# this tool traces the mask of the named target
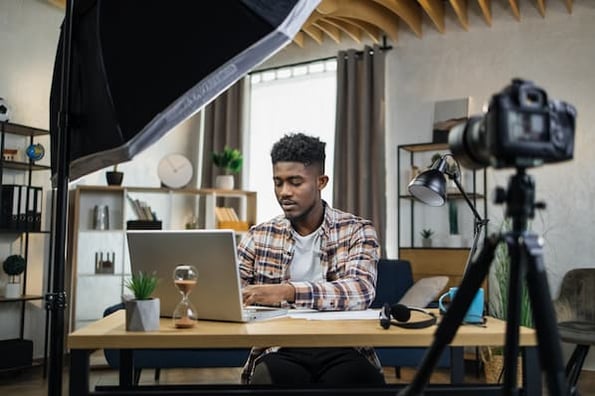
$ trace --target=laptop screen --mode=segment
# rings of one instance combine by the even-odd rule
[[[127,237],[132,273],[143,271],[147,273],[155,273],[160,278],[153,297],[160,298],[161,316],[171,317],[177,304],[181,301],[182,295],[174,284],[173,273],[177,265],[194,265],[198,271],[198,282],[190,294],[189,299],[196,309],[199,319],[230,321],[242,321],[242,305],[238,264],[236,248],[236,237],[233,230],[145,230],[143,231],[127,231]]]

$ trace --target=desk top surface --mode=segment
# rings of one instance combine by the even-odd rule
[[[160,331],[146,332],[126,332],[125,327],[125,311],[120,310],[68,335],[68,348],[73,349],[87,349],[110,348],[128,349],[147,348],[237,348],[278,345],[290,347],[310,347],[359,346],[363,345],[379,347],[384,346],[428,346],[433,342],[436,325],[423,329],[408,329],[392,326],[387,330],[381,328],[378,320],[316,320],[294,319],[286,317],[248,323],[236,323],[209,321],[198,321],[193,329],[174,329],[171,319],[161,318]],[[504,345],[505,329],[505,322],[489,317],[485,327],[470,325],[460,326],[451,346],[474,346],[478,345],[495,346]],[[519,345],[532,346],[537,345],[534,330],[521,327]],[[412,320],[417,320],[412,312]]]

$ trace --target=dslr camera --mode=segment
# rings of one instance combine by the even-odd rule
[[[482,116],[473,116],[467,121],[452,128],[449,134],[449,147],[454,157],[462,166],[472,169],[478,169],[489,166],[496,168],[516,167],[525,168],[542,165],[544,163],[559,162],[573,159],[576,111],[572,105],[561,101],[549,100],[546,92],[529,81],[515,78],[511,84],[491,98],[487,113]]]

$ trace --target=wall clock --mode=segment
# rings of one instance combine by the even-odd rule
[[[190,181],[193,175],[193,166],[188,158],[181,154],[167,154],[159,161],[157,172],[160,180],[163,186],[175,189],[185,187]]]

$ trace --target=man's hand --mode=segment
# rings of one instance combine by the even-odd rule
[[[243,301],[244,305],[252,305],[256,304],[263,305],[278,305],[284,301],[291,302],[295,301],[295,290],[293,286],[287,282],[283,284],[249,285],[244,287],[242,291]]]

